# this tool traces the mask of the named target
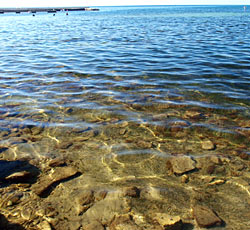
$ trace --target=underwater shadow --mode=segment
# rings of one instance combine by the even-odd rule
[[[26,229],[22,226],[18,224],[11,223],[6,219],[4,215],[0,214],[0,229],[3,230],[24,230]]]
[[[10,185],[8,184],[17,183],[31,183],[29,184],[35,183],[40,172],[40,170],[35,166],[26,161],[19,161],[21,160],[12,161],[0,160],[0,187],[4,187]]]

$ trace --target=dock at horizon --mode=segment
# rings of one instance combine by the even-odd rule
[[[0,14],[9,13],[33,13],[42,12],[55,13],[61,11],[98,11],[100,10],[96,8],[84,7],[29,7],[31,8],[26,7],[24,8],[0,8]]]

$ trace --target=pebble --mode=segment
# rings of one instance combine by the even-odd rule
[[[163,229],[174,230],[181,230],[182,228],[182,221],[180,217],[178,216],[172,216],[165,213],[155,213],[153,219],[160,224],[163,228]]]
[[[181,176],[181,183],[186,183],[190,180],[189,179],[188,175],[185,174]]]
[[[191,171],[195,169],[196,162],[189,156],[181,155],[183,156],[179,156],[173,157],[170,159],[170,161],[172,168],[173,172],[177,174],[182,174]]]
[[[214,181],[209,183],[208,185],[212,186],[213,185],[220,185],[225,183],[226,181],[222,179],[219,179]]]
[[[216,148],[215,144],[211,141],[210,140],[206,140],[202,142],[202,149],[207,150],[214,150]]]
[[[205,206],[197,205],[193,207],[193,215],[197,223],[200,227],[207,227],[218,226],[222,224],[222,220],[214,213],[214,211],[207,207]]]

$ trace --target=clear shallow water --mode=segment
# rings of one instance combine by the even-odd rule
[[[104,7],[98,12],[72,12],[67,16],[63,13],[57,13],[55,17],[51,14],[36,14],[35,18],[28,14],[5,14],[0,16],[0,92],[1,158],[7,160],[26,159],[39,160],[42,166],[48,159],[64,156],[79,170],[83,173],[87,172],[92,180],[88,185],[112,189],[119,189],[125,185],[154,186],[162,188],[167,185],[179,188],[179,180],[171,177],[173,182],[162,182],[167,173],[166,162],[170,156],[181,154],[192,156],[200,165],[199,160],[210,156],[225,157],[232,160],[228,166],[225,162],[211,173],[217,176],[232,179],[234,164],[243,166],[243,172],[247,171],[248,164],[238,156],[249,156],[249,125],[250,37],[250,13],[248,8],[245,13],[242,6],[176,6],[160,7]],[[194,173],[193,186],[198,186],[195,177],[210,174],[203,166],[199,166],[198,176]],[[209,151],[202,143],[208,139],[215,145]],[[242,173],[242,178],[247,181],[250,175]],[[230,181],[221,191],[229,190]],[[244,208],[237,211],[242,214]],[[246,225],[244,217],[241,222]]]

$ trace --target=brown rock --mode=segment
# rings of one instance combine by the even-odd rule
[[[213,174],[215,170],[216,167],[215,164],[208,164],[206,168],[205,169],[206,173],[209,174]]]
[[[196,167],[195,168],[196,163],[190,156],[186,156],[182,155],[182,156],[171,157],[170,161],[172,168],[173,172],[177,174],[184,174],[182,173],[188,172],[195,169]]]
[[[121,129],[120,129],[119,133],[120,135],[124,135],[127,131],[127,129],[123,128]]]
[[[189,179],[188,175],[185,174],[181,176],[181,183],[186,183],[190,180]]]
[[[137,143],[140,148],[147,149],[152,147],[152,143],[151,142],[147,142],[142,140],[138,141]]]
[[[52,174],[42,177],[40,181],[36,184],[32,186],[32,188],[33,192],[40,196],[41,196],[47,191],[54,185],[59,182],[63,180],[71,177],[77,174],[78,172],[77,170],[71,167],[65,167],[61,168],[56,168]]]
[[[91,190],[84,190],[79,196],[78,198],[77,196],[77,200],[80,205],[86,205],[92,203],[94,200],[94,192]]]
[[[7,180],[18,181],[22,181],[26,179],[29,179],[31,177],[31,173],[27,171],[23,171],[19,172],[16,172],[10,175],[5,178]]]
[[[42,230],[51,230],[52,229],[50,225],[47,221],[44,221],[39,224],[39,228]]]
[[[109,227],[110,230],[140,230],[141,228],[137,225],[134,222],[131,216],[127,214],[125,214],[115,217],[115,218],[112,222]]]
[[[96,192],[94,196],[95,196],[95,200],[98,201],[105,199],[106,196],[108,192],[104,190],[103,190]]]
[[[165,213],[155,213],[153,219],[163,227],[163,229],[172,230],[181,230],[182,228],[182,221],[180,217],[178,216],[172,216]]]
[[[65,165],[65,160],[61,158],[54,158],[56,159],[52,159],[49,163],[49,166],[52,167],[56,167]]]
[[[189,110],[191,111],[186,111],[184,115],[184,118],[188,118],[197,119],[202,117],[202,114],[200,112],[196,111],[193,111]]]
[[[210,140],[206,140],[202,142],[202,149],[207,150],[214,150],[216,148],[215,144],[211,141]]]
[[[44,130],[43,127],[33,127],[32,126],[31,131],[33,135],[38,135],[39,134]]]
[[[140,189],[139,189],[135,186],[131,186],[133,187],[126,187],[124,190],[124,195],[127,196],[136,198],[140,197]]]
[[[73,143],[71,142],[61,142],[63,143],[59,143],[58,146],[59,149],[66,149],[73,145]]]
[[[195,219],[197,223],[200,227],[210,227],[216,225],[218,226],[222,224],[222,220],[209,208],[205,206],[197,205],[194,207],[193,208],[193,214]]]
[[[96,221],[96,222],[91,223],[85,226],[83,226],[83,230],[104,230],[104,226],[100,223]]]

